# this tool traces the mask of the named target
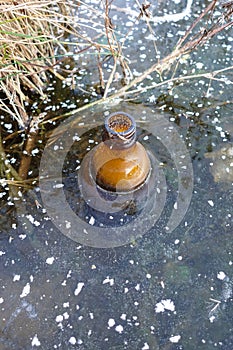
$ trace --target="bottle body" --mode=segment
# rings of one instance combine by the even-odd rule
[[[96,183],[103,189],[115,192],[123,192],[132,191],[145,182],[146,179],[150,171],[150,160],[144,148],[139,142],[135,142],[131,147],[122,150],[116,149],[112,149],[105,143],[103,142],[97,146],[93,155],[91,172],[94,179],[96,179]]]

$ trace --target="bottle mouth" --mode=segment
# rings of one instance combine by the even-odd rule
[[[115,112],[117,113],[113,113],[105,119],[105,129],[106,129],[108,133],[110,138],[116,138],[120,139],[125,140],[125,141],[134,139],[136,132],[136,124],[134,119],[129,114],[122,112]]]

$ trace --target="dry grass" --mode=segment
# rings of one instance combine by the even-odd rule
[[[15,1],[0,1],[0,90],[6,98],[1,100],[0,108],[14,117],[23,128],[28,123],[28,116],[24,107],[24,102],[30,98],[30,94],[36,92],[43,97],[43,88],[47,80],[46,70],[52,71],[58,60],[54,55],[54,48],[62,46],[59,40],[72,26],[72,31],[76,34],[73,24],[72,11],[74,10],[69,2],[64,0],[40,1],[31,1],[27,0]],[[63,52],[66,50],[62,47]]]

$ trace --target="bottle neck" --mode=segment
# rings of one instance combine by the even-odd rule
[[[125,149],[129,148],[135,144],[136,140],[136,124],[134,120],[131,116],[126,113],[122,112],[118,112],[112,114],[105,119],[104,131],[103,132],[102,139],[109,148],[114,149]]]

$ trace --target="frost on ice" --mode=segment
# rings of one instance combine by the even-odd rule
[[[164,312],[166,310],[171,311],[175,311],[175,307],[174,302],[170,299],[164,299],[166,300],[161,300],[161,302],[157,303],[155,308],[155,312],[158,313]]]

